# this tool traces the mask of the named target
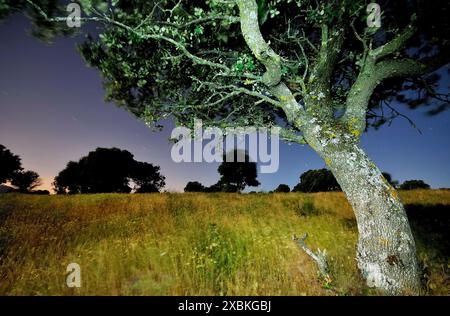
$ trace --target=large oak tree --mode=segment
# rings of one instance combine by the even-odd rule
[[[84,1],[82,22],[93,21],[103,26],[80,47],[81,53],[90,65],[99,69],[103,76],[107,97],[150,124],[157,124],[160,119],[170,116],[180,125],[192,126],[195,117],[210,126],[280,126],[282,137],[292,142],[307,143],[322,157],[351,203],[358,223],[359,239],[357,250],[357,263],[368,285],[393,293],[419,293],[419,272],[415,244],[403,206],[396,191],[360,146],[360,137],[369,124],[378,126],[402,114],[392,103],[394,99],[413,108],[421,104],[431,104],[430,97],[444,102],[449,100],[436,86],[439,78],[434,72],[449,62],[448,19],[448,1],[378,1],[383,11],[381,27],[368,27],[366,10],[368,2],[359,0],[323,1],[293,0],[162,0],[112,1],[109,9],[104,1]],[[53,23],[60,26],[64,18],[53,17],[56,10],[48,1],[29,1],[13,1],[16,9],[25,9],[35,19],[47,28]],[[440,103],[430,113],[438,113],[448,105]]]

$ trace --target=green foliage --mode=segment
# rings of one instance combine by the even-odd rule
[[[175,119],[177,125],[192,126],[194,118],[202,119],[205,126],[244,126],[248,125],[269,127],[275,125],[295,129],[283,111],[274,105],[274,97],[261,81],[266,68],[254,58],[241,33],[239,13],[235,1],[224,2],[220,0],[192,1],[157,0],[121,1],[82,0],[83,21],[93,19],[99,28],[78,48],[89,65],[100,70],[103,76],[107,99],[125,108],[148,124],[157,126],[159,121],[170,116]],[[409,24],[413,15],[419,30],[411,39],[406,47],[397,52],[395,58],[409,57],[419,59],[431,52],[445,52],[448,48],[448,2],[441,0],[428,3],[420,1],[412,5],[404,1],[378,1],[383,11],[383,25],[375,34],[369,33],[365,22],[367,1],[359,1],[257,0],[259,21],[263,37],[280,57],[283,80],[295,96],[302,96],[306,106],[319,114],[331,112],[338,114],[342,111],[349,89],[364,62],[364,51],[360,41],[371,42],[372,49],[384,45]],[[436,76],[404,85],[404,79],[393,79],[381,84],[371,99],[367,119],[376,127],[400,115],[396,110],[385,116],[382,101],[390,101],[395,97],[412,108],[431,101],[436,94],[436,84],[440,79]],[[0,20],[21,9],[34,21],[33,33],[44,40],[50,40],[56,35],[70,35],[79,31],[89,33],[90,28],[70,29],[64,24],[65,6],[54,0],[35,0],[34,5],[24,0],[2,0],[0,4]],[[343,45],[336,49],[326,72],[315,73],[314,69],[326,56],[320,53],[322,28],[328,30],[327,42],[332,46],[338,37],[343,39]],[[325,89],[330,94],[320,107],[306,97],[312,91],[321,80],[327,83]],[[422,98],[411,98],[412,93],[398,93],[404,89],[412,91],[420,90]],[[440,105],[430,110],[430,114],[437,114],[448,107]],[[59,17],[59,22],[54,22],[53,17]],[[307,86],[300,84],[303,79]],[[333,50],[325,55],[333,55]]]
[[[235,64],[234,65],[234,69],[236,72],[241,74],[245,72],[250,72],[250,73],[255,70],[256,66],[255,67],[255,62],[253,57],[247,54],[242,54],[244,55],[239,56]]]
[[[125,106],[133,113],[145,120],[149,125],[154,124],[167,114],[175,118],[177,124],[192,126],[193,118],[201,118],[206,126],[270,126],[276,124],[275,118],[282,113],[263,103],[254,104],[258,99],[242,93],[228,96],[222,100],[223,96],[233,91],[232,87],[244,86],[247,90],[263,95],[268,94],[258,78],[262,76],[264,69],[254,58],[242,38],[237,18],[238,14],[235,4],[225,5],[219,1],[207,1],[202,4],[194,2],[180,3],[165,1],[154,8],[150,2],[138,2],[132,12],[124,3],[119,3],[114,9],[116,16],[122,18],[121,23],[133,27],[140,26],[139,32],[132,32],[115,27],[108,27],[101,33],[100,40],[90,39],[79,48],[81,52],[91,66],[99,68],[104,75],[108,99]],[[299,1],[286,4],[282,1],[258,1],[261,24],[269,24],[275,38],[283,33],[279,19],[285,19],[287,7],[298,12],[302,5]],[[192,54],[228,68],[236,74],[231,76],[206,64],[202,65],[180,51],[180,47],[160,38],[146,38],[146,34],[165,37],[177,42]],[[282,69],[284,75],[288,77],[300,75],[302,70],[295,62],[286,59],[287,63]],[[152,10],[154,19],[146,18],[149,10]],[[278,49],[278,43],[272,43]],[[246,78],[250,74],[254,79]]]
[[[91,15],[97,11],[102,13],[106,13],[108,9],[109,6],[108,1],[96,0],[78,0],[79,4],[80,4],[83,11],[86,15]],[[114,1],[113,4],[117,5],[118,1]]]

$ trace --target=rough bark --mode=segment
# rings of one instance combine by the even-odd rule
[[[336,30],[337,40],[328,41],[328,27],[322,26],[322,48],[312,75],[304,88],[303,104],[298,103],[290,90],[283,82],[280,69],[281,58],[270,47],[264,39],[259,29],[256,0],[236,0],[240,13],[241,31],[246,42],[253,54],[266,68],[263,80],[271,94],[278,98],[288,121],[297,127],[303,134],[306,141],[324,160],[337,179],[353,208],[357,221],[359,236],[357,255],[358,265],[369,286],[378,288],[392,294],[418,294],[420,286],[415,244],[404,208],[394,188],[385,180],[380,171],[364,152],[358,144],[359,137],[364,130],[365,115],[369,98],[378,83],[387,78],[399,75],[410,75],[423,71],[422,67],[418,67],[410,60],[395,60],[383,61],[376,65],[377,57],[388,54],[396,47],[403,45],[410,31],[379,50],[367,61],[363,70],[349,93],[344,116],[338,120],[329,112],[332,107],[327,96],[328,92],[326,83],[333,68],[334,51],[338,52],[343,40],[343,32]],[[323,101],[319,102],[319,95],[324,95]]]
[[[321,122],[312,119],[312,124],[305,128],[305,137],[308,142],[324,160],[333,173],[353,208],[357,223],[359,235],[357,250],[357,258],[358,266],[368,286],[377,288],[392,294],[418,294],[420,289],[419,273],[414,240],[403,205],[395,189],[388,183],[374,163],[369,158],[359,145],[354,135],[339,131],[339,129],[331,127],[327,128],[327,123]]]

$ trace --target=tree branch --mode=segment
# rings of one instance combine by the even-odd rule
[[[298,134],[293,130],[289,128],[281,128],[279,134],[280,138],[290,143],[305,144],[306,144],[306,140],[305,140],[303,135],[300,135]]]
[[[142,39],[147,39],[162,40],[167,42],[173,45],[183,53],[187,57],[197,64],[201,65],[205,65],[213,68],[217,68],[229,73],[232,71],[225,65],[213,62],[197,56],[189,52],[189,50],[182,44],[171,38],[158,34],[153,34],[143,33],[137,29],[131,27],[118,21],[111,18],[105,14],[96,14],[99,16],[95,17],[84,18],[81,20],[88,21],[101,22],[119,27],[128,31],[136,35]],[[68,18],[64,17],[49,18],[47,14],[36,4],[30,0],[26,1],[35,8],[47,21],[52,22],[66,22]]]
[[[359,135],[365,130],[366,124],[366,113],[370,99],[375,89],[383,80],[394,77],[401,77],[418,76],[426,74],[436,70],[447,62],[448,54],[448,48],[433,57],[420,60],[408,59],[410,58],[382,60],[382,58],[400,51],[414,34],[416,30],[415,26],[409,25],[397,36],[389,42],[373,50],[369,50],[367,55],[363,62],[359,75],[349,91],[346,101],[346,110],[341,120],[353,134]]]
[[[416,27],[410,24],[404,29],[402,33],[401,33],[389,42],[375,49],[369,51],[369,55],[377,60],[394,53],[400,51],[405,45],[409,39],[413,36],[416,31]]]
[[[328,275],[328,269],[329,271],[326,255],[326,251],[322,251],[319,249],[317,254],[313,252],[310,248],[306,246],[305,241],[309,234],[305,233],[302,238],[298,238],[294,234],[292,239],[293,239],[301,249],[315,261],[319,268],[319,270],[322,276],[324,276]]]
[[[317,59],[314,65],[308,81],[310,93],[316,97],[320,95],[323,99],[322,102],[315,102],[315,100],[309,100],[310,106],[321,116],[325,118],[333,118],[333,109],[330,102],[331,98],[330,94],[332,77],[333,71],[337,62],[338,57],[341,51],[345,36],[345,30],[343,21],[344,13],[343,6],[338,6],[334,9],[339,11],[336,25],[332,27],[328,26],[325,22],[321,25],[321,44]]]
[[[196,19],[182,24],[178,24],[169,22],[160,22],[160,24],[172,26],[178,28],[186,28],[193,25],[198,24],[210,22],[212,22],[216,20],[226,20],[233,23],[238,23],[240,18],[233,16],[217,15],[219,16],[210,16]],[[139,25],[137,29],[141,27],[142,25],[143,24]]]
[[[263,77],[263,82],[270,88],[280,83],[281,79],[281,58],[273,51],[265,40],[264,40],[260,31],[258,17],[258,8],[255,0],[239,0],[237,1],[240,12],[241,26],[242,33],[247,44],[254,55],[266,68],[266,72]]]
[[[356,81],[352,86],[346,100],[346,110],[341,120],[354,135],[359,135],[365,130],[366,124],[366,113],[369,101],[375,89],[383,80],[394,77],[404,77],[421,75],[426,74],[429,69],[427,65],[419,61],[411,59],[385,60],[376,64],[372,58],[368,58]]]
[[[271,98],[256,91],[253,91],[245,88],[232,85],[220,85],[216,83],[212,82],[203,82],[197,78],[193,77],[191,78],[199,83],[201,88],[202,85],[206,86],[211,87],[217,90],[230,90],[222,98],[215,102],[205,106],[209,106],[216,105],[234,96],[245,94],[260,99],[260,100],[273,105],[277,107],[281,107],[281,103]]]
[[[302,114],[303,110],[302,106],[298,103],[290,90],[281,80],[281,58],[271,49],[269,45],[262,36],[259,25],[258,16],[258,8],[255,0],[236,0],[240,11],[241,29],[244,38],[248,46],[256,58],[266,67],[266,71],[263,76],[262,81],[269,89],[271,93],[281,101],[281,106],[287,117],[290,122],[297,120]]]

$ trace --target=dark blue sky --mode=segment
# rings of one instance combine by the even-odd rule
[[[197,180],[208,186],[218,180],[217,164],[197,163],[173,163],[170,156],[171,144],[167,141],[170,129],[157,133],[151,131],[146,125],[124,110],[103,101],[104,94],[99,73],[95,70],[87,67],[75,48],[76,39],[64,38],[58,39],[51,45],[47,45],[28,35],[28,22],[21,16],[17,15],[4,22],[0,27],[0,129],[0,143],[22,157],[23,167],[39,172],[44,181],[42,188],[49,189],[55,175],[64,168],[68,160],[77,160],[97,147],[116,147],[131,151],[137,160],[151,162],[161,166],[162,173],[166,176],[166,189],[180,191],[188,181]],[[422,136],[404,120],[399,118],[389,127],[384,127],[378,131],[371,131],[363,136],[362,143],[369,155],[382,170],[390,172],[394,178],[403,181],[409,179],[423,179],[433,187],[450,187],[450,137],[450,110],[433,117],[426,117],[423,110],[409,111],[401,106],[399,109],[411,117],[422,131]],[[307,146],[282,144],[280,148],[280,167],[277,173],[259,175],[261,186],[256,190],[271,190],[282,182],[292,186],[298,183],[300,173],[309,169],[322,168],[326,164]]]

